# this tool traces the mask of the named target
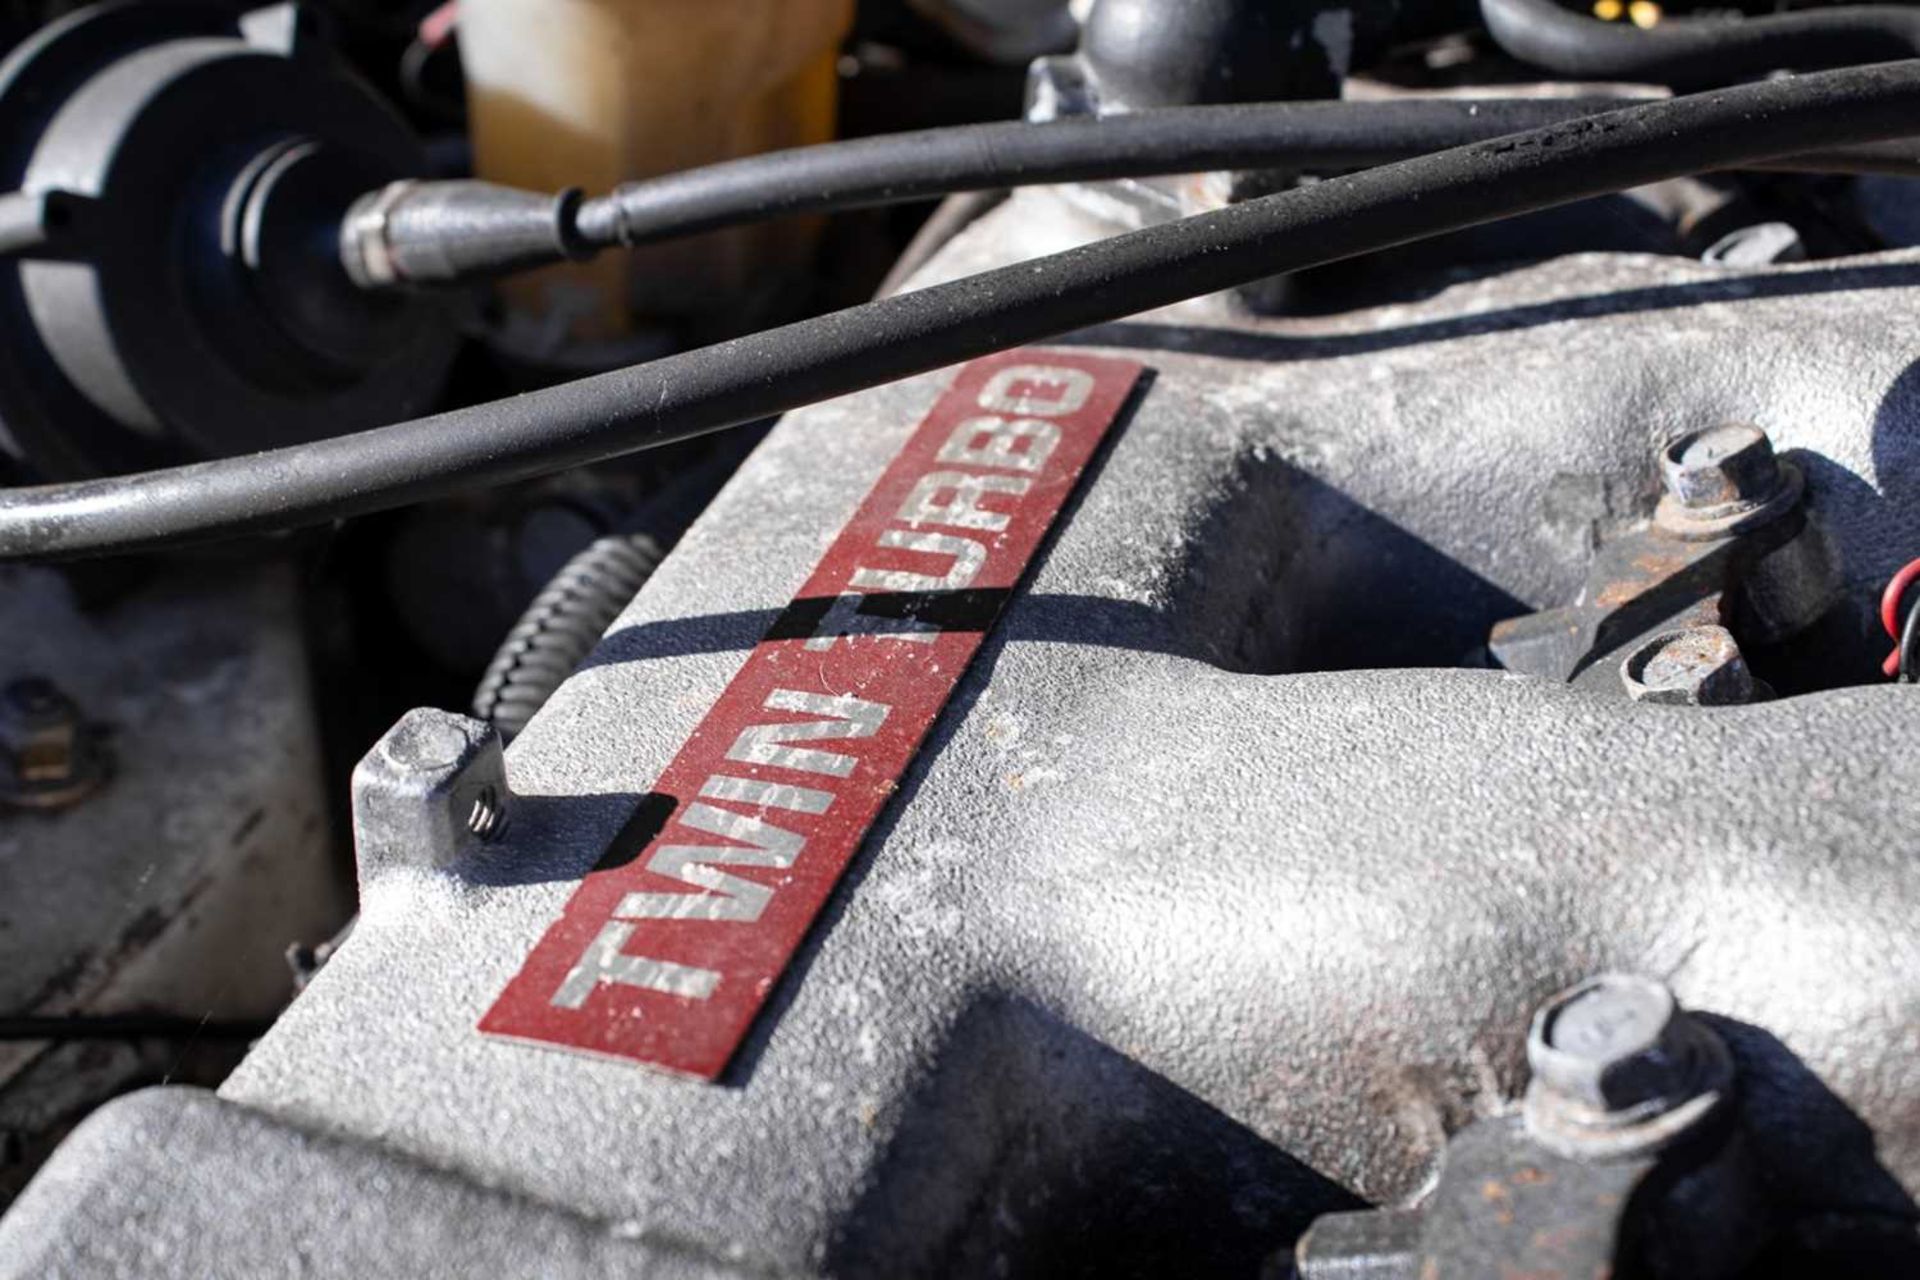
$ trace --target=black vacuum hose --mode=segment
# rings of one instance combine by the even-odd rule
[[[451,284],[728,227],[793,215],[826,213],[1013,187],[1235,169],[1271,169],[1322,174],[1361,169],[1601,113],[1634,101],[1617,97],[1486,99],[1416,98],[1350,102],[1290,102],[1168,108],[1089,119],[974,124],[822,144],[741,158],[630,184],[584,203],[576,190],[555,196],[473,181],[404,181],[363,197],[346,219],[340,250],[350,276],[365,287]],[[1756,167],[1813,172],[1871,172],[1920,176],[1920,139],[1749,159]]]
[[[1623,104],[1608,98],[1455,100],[1431,98],[1354,102],[1287,102],[1156,109],[1097,118],[998,122],[877,136],[751,156],[623,186],[583,205],[576,220],[581,239],[597,246],[639,245],[748,221],[929,199],[961,191],[1222,170],[1276,168],[1323,172],[1359,169],[1602,112]]]
[[[126,476],[0,492],[0,560],[41,559],[139,550],[313,524],[438,497],[469,487],[525,479],[728,428],[824,399],[1256,280],[1630,187],[1755,159],[1905,136],[1920,117],[1920,60],[1752,84],[1626,109],[1364,171],[609,373],[436,416],[258,454]]]
[[[1515,58],[1553,73],[1573,78],[1644,82],[1690,87],[1729,83],[1783,69],[1814,70],[1911,57],[1920,52],[1920,7],[1899,5],[1846,6],[1749,18],[1667,19],[1650,28],[1605,22],[1569,11],[1552,0],[1481,0],[1482,18],[1497,44]]]

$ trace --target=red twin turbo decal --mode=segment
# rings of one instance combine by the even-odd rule
[[[632,858],[619,849],[583,882],[479,1025],[484,1033],[714,1079],[723,1071],[879,812],[895,788],[1140,377],[1141,365],[1117,359],[1030,348],[966,364],[879,481],[784,614],[757,646],[653,787],[674,812]]]

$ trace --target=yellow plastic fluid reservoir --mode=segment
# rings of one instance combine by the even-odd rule
[[[477,177],[538,191],[580,186],[592,196],[624,182],[738,156],[829,140],[835,128],[837,52],[852,20],[854,0],[462,0],[459,29]],[[640,317],[673,322],[737,309],[773,292],[810,251],[816,224],[792,220],[723,231],[516,277],[502,285],[508,309],[557,344],[615,341]]]

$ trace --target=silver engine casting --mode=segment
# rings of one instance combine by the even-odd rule
[[[506,825],[446,860],[362,826],[362,916],[352,937],[217,1094],[171,1087],[128,1096],[92,1116],[0,1223],[0,1276],[272,1275],[561,1276],[1254,1274],[1321,1213],[1417,1196],[1451,1132],[1520,1096],[1528,1015],[1549,994],[1603,969],[1660,976],[1729,1043],[1748,1099],[1771,1120],[1746,1134],[1794,1206],[1907,1215],[1920,1188],[1920,862],[1919,722],[1896,687],[1847,687],[1736,707],[1666,706],[1486,668],[1480,648],[1494,622],[1575,600],[1596,544],[1649,518],[1665,440],[1728,419],[1757,423],[1806,477],[1808,506],[1844,568],[1854,642],[1865,647],[1872,595],[1920,538],[1920,375],[1912,354],[1920,253],[1742,270],[1671,258],[1589,254],[1450,285],[1425,299],[1320,318],[1250,319],[1213,300],[1072,338],[1146,363],[1152,374],[722,1083],[715,1087],[479,1036],[474,1025],[936,397],[949,374],[929,375],[788,416],[506,755]],[[1099,234],[1072,202],[1035,190],[988,214],[922,273],[921,282],[1025,258]]]

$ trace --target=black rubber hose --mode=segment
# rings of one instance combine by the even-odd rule
[[[272,1025],[271,1020],[215,1020],[163,1014],[66,1015],[0,1017],[0,1042],[153,1039],[186,1040],[255,1040],[265,1035]]]
[[[646,582],[663,557],[658,545],[646,535],[618,535],[601,538],[572,558],[536,597],[502,643],[479,684],[473,703],[475,715],[494,724],[505,738],[511,741],[593,648],[614,619]]]
[[[1434,98],[1352,102],[1291,102],[1176,108],[1037,124],[1015,121],[953,127],[824,144],[718,163],[622,187],[582,205],[573,229],[581,242],[601,247],[638,245],[763,219],[931,199],[961,191],[1220,170],[1278,168],[1320,173],[1361,169],[1593,115],[1624,105],[1618,97],[1459,100]],[[1920,149],[1909,145],[1860,153],[1788,157],[1782,167],[1830,171],[1915,171]]]
[[[876,136],[749,156],[626,185],[582,205],[575,227],[583,241],[601,246],[637,245],[766,218],[932,199],[962,191],[1217,170],[1285,167],[1313,172],[1359,169],[1594,114],[1622,105],[1617,98],[1464,100],[1416,99],[1358,102],[1284,102],[1156,109],[1097,118],[995,122]]]
[[[598,376],[432,417],[270,452],[114,478],[0,493],[0,559],[52,558],[136,550],[313,524],[583,465],[755,420],[838,395],[1245,283],[1576,200],[1761,157],[1903,136],[1920,116],[1920,60],[1775,80],[1627,109],[1372,169]]]
[[[1091,119],[966,125],[770,152],[631,184],[583,205],[576,190],[556,196],[471,180],[397,182],[357,200],[341,228],[340,253],[349,277],[365,288],[456,284],[570,259],[584,259],[605,248],[638,245],[791,215],[832,212],[1020,186],[1228,169],[1277,169],[1320,174],[1358,169],[1601,113],[1633,100],[1616,98],[1449,99],[1271,103],[1162,109]],[[1758,160],[1751,167],[1797,171],[1920,175],[1920,138]]]
[[[1846,6],[1749,18],[1668,19],[1650,28],[1601,21],[1564,9],[1553,0],[1481,0],[1482,18],[1495,41],[1512,57],[1556,74],[1575,78],[1635,81],[1690,87],[1729,83],[1783,69],[1812,70],[1907,58],[1920,52],[1920,7],[1889,5]]]

